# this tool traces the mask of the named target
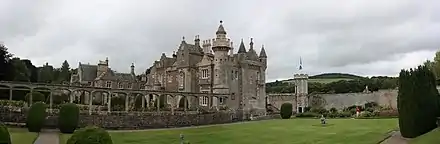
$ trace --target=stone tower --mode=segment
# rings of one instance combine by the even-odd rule
[[[229,93],[229,85],[228,83],[229,77],[228,73],[230,68],[229,64],[230,58],[228,54],[228,52],[232,49],[230,44],[230,39],[227,38],[226,35],[227,34],[223,26],[222,21],[220,21],[220,25],[216,33],[216,37],[217,38],[213,39],[212,49],[214,53],[214,68],[213,89],[213,93]],[[218,102],[217,98],[213,98],[212,100],[213,102],[213,106],[217,106],[217,102]]]
[[[309,102],[308,97],[308,76],[307,74],[303,74],[302,67],[302,62],[300,58],[300,64],[298,73],[300,73],[294,75],[295,90],[296,102],[296,109],[297,113],[301,113],[305,112],[305,107],[308,107]]]

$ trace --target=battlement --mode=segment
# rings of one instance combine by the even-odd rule
[[[211,46],[211,40],[209,39],[207,40],[203,40],[202,42],[202,46]]]
[[[228,38],[215,38],[217,39],[212,39],[213,45],[213,47],[231,47],[231,40]]]
[[[306,74],[294,74],[294,79],[308,79],[308,75]]]

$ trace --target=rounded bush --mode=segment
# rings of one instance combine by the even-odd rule
[[[95,127],[87,127],[82,129],[81,129],[74,132],[72,136],[68,139],[67,144],[113,144],[111,137],[108,132],[101,128]]]
[[[76,104],[70,103],[66,103],[68,104],[63,104],[60,110],[58,120],[58,126],[59,130],[63,133],[72,133],[74,132],[78,125],[79,117],[79,108]]]
[[[0,124],[0,144],[11,144],[11,141],[10,134],[6,126],[1,123]]]
[[[44,102],[45,100],[45,95],[39,92],[32,92],[32,103],[39,102]],[[30,97],[31,93],[27,93],[25,97],[26,102],[30,103],[28,102],[30,102]]]
[[[283,103],[281,106],[280,114],[282,119],[289,119],[292,115],[292,109],[293,107],[291,103]]]
[[[42,102],[37,102],[31,106],[28,112],[26,121],[26,125],[30,133],[31,132],[40,132],[44,124],[46,116],[46,105]]]

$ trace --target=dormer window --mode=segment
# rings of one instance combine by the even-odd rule
[[[132,89],[132,83],[128,83],[127,86],[128,89]]]

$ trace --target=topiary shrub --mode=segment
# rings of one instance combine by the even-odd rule
[[[46,116],[46,104],[45,104],[42,102],[37,102],[31,106],[27,114],[26,125],[30,133],[31,132],[40,132],[44,124]]]
[[[74,132],[72,136],[68,139],[67,144],[113,144],[111,137],[108,132],[101,128],[95,127],[87,127],[82,129],[81,129]]]
[[[62,106],[59,113],[58,122],[58,126],[59,130],[63,133],[73,133],[77,127],[78,126],[79,116],[79,109],[77,105],[72,103],[67,103]]]
[[[10,134],[6,126],[1,123],[0,124],[0,144],[11,144],[11,141]]]
[[[282,119],[289,119],[292,115],[292,107],[293,107],[291,103],[284,103],[281,105],[280,114]]]
[[[32,92],[32,103],[39,102],[44,102],[45,100],[45,95],[39,92]],[[30,97],[31,93],[27,93],[25,97],[26,102],[30,103]]]

